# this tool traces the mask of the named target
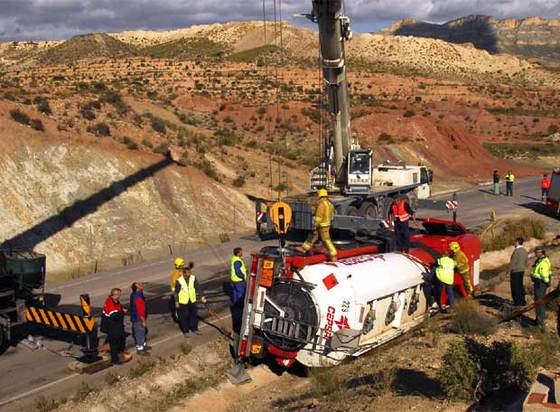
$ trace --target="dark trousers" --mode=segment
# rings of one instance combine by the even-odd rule
[[[442,301],[442,292],[445,287],[448,302],[451,307],[454,308],[456,304],[454,294],[453,285],[449,285],[445,284],[438,279],[434,272],[431,272],[428,280],[429,280],[428,284],[430,288],[429,294],[433,297],[440,308],[446,303]]]
[[[513,182],[506,182],[506,196],[513,196]]]
[[[183,333],[187,333],[190,331],[194,332],[198,330],[198,324],[197,307],[196,303],[189,303],[187,304],[179,304],[178,312],[178,316],[180,328]]]
[[[544,282],[540,279],[532,278],[534,285],[534,297],[535,301],[542,299],[546,295],[546,291],[549,285]],[[544,326],[546,315],[546,310],[545,305],[536,305],[536,320],[539,325]]]
[[[234,333],[239,334],[241,329],[243,316],[244,303],[244,299],[238,299],[237,302],[231,305],[232,327]]]
[[[395,231],[397,247],[400,251],[408,252],[410,248],[410,242],[409,221],[402,222],[395,219],[394,225],[395,223]]]
[[[548,197],[549,189],[542,188],[541,191],[541,199],[544,200]]]
[[[526,306],[525,292],[524,288],[523,281],[524,272],[510,272],[510,282],[511,294],[514,305],[519,306]]]
[[[125,335],[108,335],[106,341],[109,343],[111,356],[111,363],[120,363],[120,360],[118,356],[120,352],[124,352],[125,346]]]

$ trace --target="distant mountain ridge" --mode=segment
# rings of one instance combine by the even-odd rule
[[[404,19],[381,31],[385,34],[420,37],[438,39],[453,43],[471,43],[477,48],[482,49],[494,54],[501,53],[506,53],[542,63],[546,65],[560,66],[560,19],[546,19],[539,17],[531,17],[523,19],[498,19],[494,17],[479,15],[470,15],[441,24],[437,24],[409,19]]]

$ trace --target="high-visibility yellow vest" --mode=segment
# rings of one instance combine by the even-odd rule
[[[550,285],[552,272],[551,263],[548,257],[543,257],[538,259],[537,259],[533,265],[533,268],[531,276],[540,279],[546,283]]]
[[[512,174],[507,174],[505,177],[506,182],[512,182],[512,184],[515,180],[515,176]]]
[[[315,213],[314,222],[316,227],[330,227],[334,214],[334,205],[326,198],[322,198],[318,200],[317,208]]]
[[[455,262],[450,257],[446,256],[442,256],[437,260],[438,265],[436,269],[436,277],[443,283],[451,286],[454,282],[454,272]]]
[[[195,282],[195,276],[191,274],[187,283],[186,279],[182,275],[178,280],[181,287],[178,296],[178,303],[181,304],[196,303],[197,298],[196,297],[196,292],[194,284]]]
[[[245,263],[241,258],[237,256],[233,256],[231,259],[231,265],[230,263],[231,271],[230,280],[233,282],[244,282],[247,278],[247,269]],[[241,262],[241,270],[244,276],[243,278],[240,278],[237,274],[235,270],[235,263],[237,262]]]

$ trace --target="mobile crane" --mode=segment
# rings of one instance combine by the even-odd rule
[[[413,166],[402,163],[396,164],[387,161],[374,167],[374,152],[370,149],[362,148],[356,140],[352,138],[349,94],[346,70],[345,42],[352,38],[350,18],[343,13],[342,0],[313,0],[312,13],[302,15],[318,25],[323,79],[328,101],[327,111],[330,125],[329,136],[323,143],[321,163],[310,172],[310,190],[314,191],[319,188],[326,188],[330,194],[330,199],[335,206],[336,214],[332,228],[337,229],[355,231],[366,228],[377,229],[379,220],[386,219],[391,204],[398,195],[405,196],[412,201],[430,197],[433,172],[425,166]],[[291,231],[306,231],[311,229],[311,207],[308,201],[299,197],[288,200],[296,216]],[[272,202],[259,199],[256,203],[257,233],[262,236],[268,236],[272,230],[272,225],[267,220],[267,208]],[[367,218],[370,222],[355,217]]]

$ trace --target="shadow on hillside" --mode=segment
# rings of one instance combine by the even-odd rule
[[[145,180],[153,176],[161,170],[174,163],[169,154],[164,159],[125,178],[115,182],[85,199],[77,201],[73,204],[65,208],[59,213],[48,218],[19,234],[5,241],[0,245],[0,249],[6,250],[15,249],[32,249],[41,243],[65,229],[70,227],[83,218],[96,212],[101,206],[117,197],[128,189]]]
[[[426,38],[439,39],[447,42],[459,44],[464,43],[471,43],[478,49],[485,50],[493,54],[498,53],[498,39],[492,27],[485,18],[479,18],[475,17],[468,19],[462,24],[449,25],[445,24],[441,25],[422,22],[416,22],[404,25],[395,31],[394,35],[421,37]]]

